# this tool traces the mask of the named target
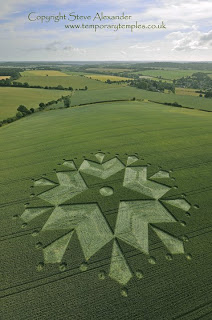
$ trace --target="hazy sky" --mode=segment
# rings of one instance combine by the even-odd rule
[[[159,0],[87,0],[50,0],[0,0],[0,61],[33,60],[56,60],[60,61],[77,60],[117,60],[124,61],[128,60],[153,61],[212,61],[212,0]],[[158,25],[163,21],[166,28],[160,29],[137,29],[132,32],[128,29],[97,29],[75,29],[65,28],[65,25],[82,24],[108,25],[129,24],[134,25],[136,21],[142,25]],[[125,16],[131,16],[130,20],[107,20],[101,21],[97,18],[93,21],[96,14],[102,12],[106,16],[121,16],[124,12]],[[40,16],[56,16],[60,13],[67,16],[65,20],[46,22],[48,18],[41,23]],[[92,19],[69,21],[70,13],[81,16],[90,16]],[[28,16],[32,12],[30,19],[36,21],[29,21]]]

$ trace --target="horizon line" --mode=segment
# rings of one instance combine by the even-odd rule
[[[59,63],[76,62],[96,62],[94,63],[101,62],[107,62],[114,63],[112,62],[119,63],[127,63],[125,62],[135,63],[139,62],[144,63],[157,63],[161,62],[168,63],[212,63],[212,60],[192,60],[194,61],[188,60],[62,60],[64,61],[56,60],[3,60],[1,61],[0,59],[0,63],[23,62],[21,63],[26,62],[28,63],[33,62],[55,62]]]

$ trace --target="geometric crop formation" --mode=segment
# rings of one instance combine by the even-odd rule
[[[62,263],[61,262],[74,233],[76,234],[86,261],[87,261],[108,243],[112,242],[112,249],[109,273],[109,277],[116,281],[122,285],[126,285],[133,276],[130,266],[119,244],[118,240],[122,241],[146,255],[149,255],[149,229],[150,227],[171,254],[184,254],[184,244],[182,240],[161,229],[157,224],[166,223],[176,223],[177,221],[173,215],[166,209],[166,204],[180,209],[187,212],[190,208],[190,204],[184,199],[165,199],[164,196],[168,193],[171,188],[159,182],[162,179],[170,178],[169,172],[161,170],[155,173],[152,177],[148,178],[147,173],[148,167],[137,165],[138,157],[133,155],[128,157],[125,165],[117,156],[104,162],[105,154],[99,151],[96,155],[96,162],[88,160],[84,160],[77,170],[77,168],[73,160],[66,160],[63,164],[69,171],[56,173],[58,183],[53,182],[45,178],[40,179],[34,182],[34,186],[49,186],[50,189],[38,195],[38,197],[52,205],[53,211],[43,226],[41,232],[45,232],[51,230],[60,230],[65,233],[62,236],[43,248],[44,263],[47,264]],[[107,178],[107,183],[111,177],[121,171],[123,172],[123,179],[122,184],[123,188],[130,190],[131,195],[133,191],[141,195],[147,199],[135,200],[127,199],[119,201],[116,223],[114,228],[111,227],[97,202],[90,203],[64,204],[80,194],[88,192],[90,186],[85,183],[82,173],[100,179],[103,183]],[[26,208],[20,218],[27,223],[39,216],[48,211],[50,207]],[[104,197],[109,197],[113,195],[113,189],[106,184],[100,190],[100,194]]]

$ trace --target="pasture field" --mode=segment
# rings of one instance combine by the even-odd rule
[[[59,99],[63,95],[69,95],[71,91],[49,90],[40,89],[22,88],[4,87],[0,87],[0,121],[9,117],[15,116],[17,109],[20,104],[25,105],[28,109],[32,108],[37,108],[40,102],[46,103],[46,102]]]
[[[119,68],[88,68],[85,70],[90,71],[94,71],[94,72],[96,71],[104,73],[107,72],[105,73],[109,72],[116,73],[128,72],[133,71],[133,69]]]
[[[65,68],[61,68],[62,72],[63,72],[70,76],[71,75],[84,76],[84,72],[76,71],[71,71]]]
[[[195,92],[199,90],[195,89],[183,88],[175,88],[175,94],[180,95],[186,95],[199,97],[199,93]]]
[[[47,77],[41,76],[28,76],[20,77],[17,81],[22,83],[27,82],[31,85],[39,85],[45,87],[45,86],[54,87],[61,85],[65,88],[71,87],[75,89],[81,89],[87,86],[89,90],[93,90],[100,89],[108,88],[109,85],[105,83],[91,79],[88,78],[82,75],[78,75],[74,74],[70,75],[66,74],[66,76],[51,76]],[[117,87],[117,84],[112,84],[109,86]]]
[[[67,76],[67,74],[63,72],[54,70],[26,70],[28,71],[21,72],[21,76],[23,77],[27,76],[25,77],[34,76],[41,76],[45,77],[48,76],[52,77],[53,75],[53,77],[58,76],[62,77]]]
[[[212,111],[212,103],[211,99],[202,98],[188,95],[182,95],[162,93],[148,91],[127,86],[125,87],[113,88],[109,87],[109,89],[101,90],[95,90],[95,96],[92,92],[87,91],[79,92],[75,92],[72,97],[71,100],[72,105],[76,105],[93,102],[100,101],[104,101],[122,99],[131,99],[134,97],[137,99],[146,99],[162,103],[172,103],[176,102],[182,106],[191,108],[200,109],[208,111]]]
[[[85,77],[93,79],[102,81],[103,82],[107,81],[108,79],[112,81],[117,81],[128,80],[132,80],[132,78],[122,77],[110,75],[104,75],[96,74],[92,74],[88,73],[90,74],[84,74]]]
[[[4,275],[1,281],[1,317],[5,320],[41,319],[46,320],[78,319],[82,320],[135,319],[148,319],[154,320],[165,319],[193,320],[198,319],[210,319],[211,309],[209,298],[212,280],[211,264],[212,254],[210,249],[211,233],[211,210],[212,204],[211,189],[212,151],[211,146],[212,124],[212,114],[195,110],[179,109],[147,102],[123,102],[105,103],[37,113],[1,128],[0,143],[0,200],[1,222],[0,228],[1,250],[1,269]],[[77,169],[85,159],[98,162],[95,154],[101,150],[104,154],[104,163],[115,157],[122,162],[117,165],[123,169],[104,179],[80,171],[82,179],[90,189],[76,195],[66,202],[66,208],[75,207],[83,202],[88,206],[97,202],[102,212],[101,218],[109,232],[114,232],[118,209],[119,200],[141,201],[145,199],[145,206],[151,201],[139,192],[123,186],[124,171],[147,169],[148,179],[160,170],[165,170],[166,178],[151,178],[170,191],[161,199],[184,199],[189,207],[183,210],[167,203],[162,207],[174,221],[150,224],[147,232],[149,253],[143,253],[131,245],[119,239],[110,241],[85,262],[86,251],[83,254],[79,228],[77,235],[68,229],[70,219],[58,230],[41,230],[54,209],[50,203],[38,198],[49,190],[56,190],[58,182],[57,176],[79,175],[74,169],[72,159]],[[60,263],[44,263],[44,251],[58,239],[65,239],[72,236]],[[173,235],[171,243],[180,242],[184,249],[184,253],[170,254],[168,249],[171,242],[162,241],[155,231]],[[120,284],[122,274],[126,268],[133,276],[126,284]],[[101,235],[96,232],[91,234],[92,242],[98,247],[102,240]],[[113,191],[113,195],[104,197],[100,191],[106,187]],[[23,212],[31,212],[32,216],[27,222],[20,218]],[[97,220],[90,224],[88,216],[84,227],[97,228]],[[125,168],[129,156],[135,156],[136,162]],[[136,230],[140,230],[141,224],[136,224],[135,215],[131,222]],[[36,209],[43,207],[45,212],[35,215]],[[115,271],[110,269],[112,253]],[[68,212],[64,211],[58,215],[65,218]],[[55,250],[50,252],[50,259],[54,258]],[[122,255],[116,265],[116,257],[120,258],[120,251]],[[69,180],[65,179],[65,187]]]
[[[136,72],[138,74],[150,76],[155,77],[160,77],[163,79],[171,80],[178,79],[183,78],[181,77],[191,76],[193,73],[200,72],[200,71],[201,70],[181,70],[178,69],[174,70],[148,70]],[[201,71],[202,72],[207,73],[207,71]]]

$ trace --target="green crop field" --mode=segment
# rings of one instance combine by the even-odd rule
[[[195,89],[183,88],[176,88],[175,91],[176,94],[179,95],[184,95],[195,96],[199,96],[200,93],[195,92],[199,90]]]
[[[199,72],[201,70],[146,70],[144,71],[135,72],[142,75],[145,75],[155,77],[161,77],[162,79],[166,79],[170,80],[179,79],[183,77],[190,76],[194,73]],[[202,72],[207,73],[207,71],[201,71]]]
[[[85,70],[90,71],[96,72],[94,71],[96,71],[104,73],[112,72],[113,73],[117,73],[128,72],[132,71],[132,69],[120,68],[88,68]]]
[[[76,74],[68,75],[66,73],[66,76],[52,76],[48,77],[31,75],[22,77],[20,77],[17,81],[22,83],[27,82],[31,85],[39,85],[44,87],[46,86],[55,87],[59,85],[61,85],[65,88],[71,87],[75,89],[81,89],[87,86],[89,90],[93,90],[100,89],[108,88],[109,85],[93,79],[89,79],[86,77],[82,75],[74,75]],[[117,84],[112,84],[109,86],[117,87]]]
[[[168,103],[172,103],[176,102],[181,105],[185,107],[193,108],[198,109],[202,109],[208,111],[212,111],[212,100],[210,99],[202,98],[193,96],[172,94],[153,92],[139,89],[132,87],[126,86],[128,87],[112,88],[101,90],[96,90],[95,95],[91,92],[87,91],[79,92],[75,92],[71,99],[72,105],[75,105],[100,101],[104,101],[120,99],[131,99],[134,97],[137,99],[146,99],[151,100],[162,103],[166,102]]]
[[[17,107],[22,104],[26,106],[28,109],[34,107],[32,108],[37,108],[40,102],[46,103],[46,102],[60,98],[63,95],[69,95],[70,91],[51,90],[24,88],[23,88],[0,87],[0,120],[2,120],[15,115],[17,111]]]
[[[212,253],[210,249],[211,233],[211,210],[212,204],[211,189],[212,151],[211,146],[212,124],[212,114],[196,110],[183,109],[146,102],[131,101],[98,104],[45,112],[39,112],[0,128],[0,158],[1,264],[1,270],[4,275],[1,279],[1,319],[6,320],[50,319],[54,320],[123,319],[178,320],[210,319],[211,312],[210,293],[212,278],[211,265]],[[129,88],[128,97],[139,90]],[[79,92],[87,97],[90,92]]]

